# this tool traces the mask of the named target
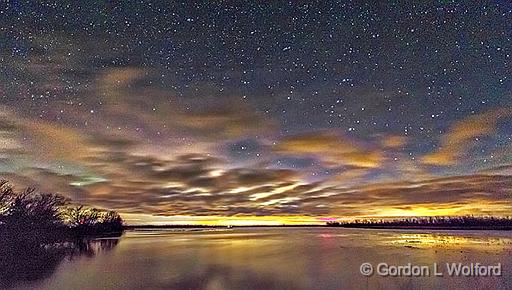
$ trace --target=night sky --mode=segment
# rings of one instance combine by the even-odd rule
[[[332,218],[445,215],[512,215],[512,5],[510,1],[445,1],[414,4],[396,1],[160,1],[83,1],[88,3],[36,1],[5,1],[0,4],[0,176],[20,187],[35,186],[43,191],[62,193],[76,202],[119,211],[129,223],[275,223],[318,222]]]

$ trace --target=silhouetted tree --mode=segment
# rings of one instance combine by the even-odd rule
[[[100,213],[97,209],[91,208],[87,208],[83,206],[76,207],[71,207],[66,210],[65,214],[68,218],[67,222],[71,227],[92,226],[99,222]]]
[[[20,193],[16,193],[10,185],[4,181],[0,181],[0,225],[7,227],[12,226],[29,229],[36,228],[47,228],[62,225],[61,212],[61,207],[67,203],[67,199],[60,195],[43,193],[38,193],[32,188],[28,188]]]
[[[28,188],[21,192],[17,192],[5,181],[0,181],[0,239],[9,239],[15,242],[29,239],[54,241],[62,238],[89,235],[99,235],[108,233],[121,232],[123,229],[123,220],[116,212],[110,211],[103,211],[98,209],[81,206],[70,206],[67,198],[56,194],[38,193],[32,188]]]
[[[123,220],[117,212],[113,211],[102,211],[98,209],[94,208],[89,208],[82,206],[78,206],[76,207],[69,207],[65,212],[65,220],[69,227],[82,231],[92,230],[97,231],[117,231],[122,230],[123,226]]]

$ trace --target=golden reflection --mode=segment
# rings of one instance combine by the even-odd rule
[[[434,247],[455,248],[462,247],[475,247],[484,246],[487,248],[494,246],[500,247],[506,245],[512,245],[512,239],[499,237],[484,237],[480,236],[476,237],[468,236],[448,235],[425,233],[404,233],[392,236],[389,240],[385,241],[386,244],[415,247],[423,247],[427,248]]]

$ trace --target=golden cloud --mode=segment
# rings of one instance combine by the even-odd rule
[[[432,165],[445,166],[454,165],[459,161],[461,156],[468,152],[476,137],[489,136],[495,133],[497,124],[500,120],[512,116],[512,110],[508,109],[496,109],[477,115],[471,116],[455,123],[452,125],[447,133],[441,137],[440,145],[438,150],[422,157],[421,160],[424,164]]]

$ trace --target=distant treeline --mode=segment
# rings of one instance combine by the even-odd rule
[[[456,217],[421,217],[397,219],[370,219],[358,220],[347,222],[341,222],[333,221],[327,222],[327,226],[353,228],[377,228],[430,229],[467,229],[490,230],[512,230],[512,217],[487,217],[465,216],[458,216]]]
[[[285,227],[297,227],[295,228],[304,227],[323,227],[326,225],[320,224],[295,224],[289,225],[285,224],[279,225],[257,225],[259,224],[251,225],[211,225],[181,224],[153,225],[150,224],[146,225],[126,225],[124,228],[128,230],[140,230],[163,229],[214,229],[237,228],[262,228]]]
[[[0,181],[0,242],[54,242],[76,238],[81,238],[89,236],[119,235],[123,230],[123,221],[119,214],[113,211],[104,211],[93,208],[71,205],[69,200],[60,195],[48,193],[40,193],[31,188],[18,192],[6,181]]]

